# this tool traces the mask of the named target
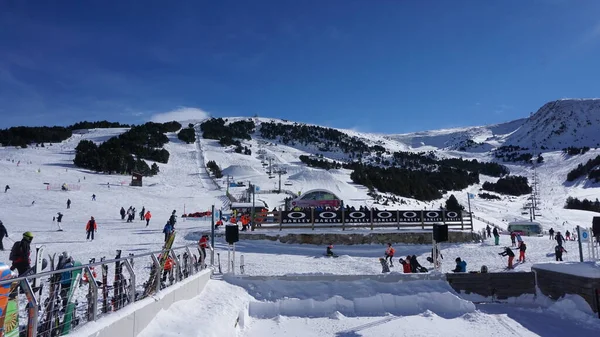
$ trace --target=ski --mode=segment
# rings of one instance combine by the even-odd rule
[[[221,275],[222,273],[222,272],[220,260],[220,253],[217,253],[218,263],[218,270]]]
[[[71,272],[71,281],[67,297],[66,307],[64,308],[65,312],[62,324],[61,335],[65,335],[71,332],[72,327],[77,325],[77,320],[75,316],[75,310],[76,304],[73,300],[74,294],[79,285],[82,275],[82,269],[78,269]],[[74,267],[81,267],[82,265],[80,262],[76,261],[73,264]]]
[[[155,286],[157,279],[161,277],[160,273],[164,270],[164,267],[169,256],[169,252],[174,242],[175,236],[175,232],[173,232],[168,238],[163,247],[163,252],[160,259],[158,268],[153,264],[149,278],[145,286],[144,293],[143,291],[142,297],[146,297],[152,294],[156,291]]]
[[[121,275],[122,270],[121,261],[116,261],[115,264],[115,272],[113,286],[113,292],[114,290],[112,301],[112,306],[114,311],[119,310],[121,306],[121,296],[122,296],[121,292],[122,274]],[[121,259],[122,250],[117,250],[117,253],[115,259]]]
[[[59,291],[60,287],[59,283],[61,277],[61,273],[54,273],[50,278],[49,294],[45,302],[45,318],[43,322],[40,326],[39,336],[48,337],[56,336],[57,320],[58,316],[57,313],[59,305],[58,301],[60,300]],[[54,264],[56,253],[51,256],[49,256],[51,271],[54,271],[60,269],[61,261],[60,257],[57,265]]]
[[[36,271],[42,269],[43,255],[43,254],[45,250],[45,245],[40,245],[42,246],[36,246],[36,261],[35,263]],[[38,279],[34,277],[32,284],[32,288],[37,288]]]
[[[103,292],[103,302],[102,312],[106,314],[109,310],[108,297],[107,278],[108,280],[108,265],[106,264],[102,264],[102,282],[103,288],[102,292]],[[105,257],[101,257],[101,262],[105,260]]]

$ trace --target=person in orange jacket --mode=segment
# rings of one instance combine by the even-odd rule
[[[144,216],[144,217],[146,221],[146,227],[148,227],[149,223],[150,220],[152,216],[150,212],[151,211],[147,211]]]
[[[230,222],[232,224],[238,225],[237,224],[237,219],[235,215],[233,215],[232,217],[231,215]]]
[[[95,240],[94,239],[94,232],[98,231],[97,230],[97,224],[93,216],[92,216],[90,220],[87,223],[86,228],[87,236],[86,240],[90,240],[90,235],[91,237],[91,241]]]
[[[215,229],[217,229],[220,227],[218,226],[223,226],[223,222],[221,218],[215,223]]]
[[[207,234],[203,234],[198,243],[199,247],[200,257],[201,262],[206,260],[206,249],[209,248],[210,248],[209,237]]]
[[[393,267],[393,258],[395,253],[395,249],[393,248],[391,243],[387,243],[388,247],[386,248],[385,255],[385,260],[387,261],[389,257],[390,264],[390,267]]]
[[[167,276],[167,275],[172,274],[172,271],[174,262],[171,256],[169,255],[165,261],[162,278],[162,283],[166,282]],[[159,254],[158,258],[159,260],[162,258],[162,254]]]
[[[242,231],[247,231],[250,221],[250,217],[248,215],[244,215],[241,217],[242,227]]]

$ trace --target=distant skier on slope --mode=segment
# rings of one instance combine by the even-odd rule
[[[556,234],[555,238],[558,244],[558,245],[562,247],[565,240],[564,236],[562,235],[560,231],[559,230]]]
[[[125,210],[122,206],[120,210],[121,219],[124,220],[125,220],[126,211]]]
[[[86,240],[90,240],[90,236],[92,242],[94,239],[94,234],[97,230],[97,224],[93,216],[92,216],[86,225],[86,231],[87,235]]]
[[[63,214],[60,212],[58,212],[56,218],[58,227],[58,231],[63,231],[62,226],[61,228],[62,217],[63,219]]]
[[[555,260],[558,261],[563,261],[562,257],[563,253],[564,253],[568,252],[561,246],[556,245],[558,246],[555,247]]]
[[[488,225],[486,225],[486,230],[488,239],[489,238],[491,238],[491,227]]]
[[[3,244],[3,240],[5,237],[9,237],[8,234],[6,227],[4,226],[2,221],[0,221],[0,250],[3,251],[5,250]]]
[[[8,186],[7,184],[5,187],[5,193],[7,193],[7,192],[10,188],[9,184]]]
[[[555,232],[553,228],[551,228],[548,233],[549,233],[549,236],[550,240],[554,240],[554,232]]]
[[[334,246],[333,247],[333,243],[331,243],[327,246],[326,250],[326,254],[324,255],[329,256],[336,256],[332,250]]]
[[[149,224],[149,220],[150,221],[152,216],[150,211],[147,211],[145,215],[144,216],[144,217],[146,221],[146,226],[147,228]]]
[[[518,261],[521,262],[525,262],[525,258],[526,244],[525,245],[524,241],[520,241],[519,248],[519,257]]]

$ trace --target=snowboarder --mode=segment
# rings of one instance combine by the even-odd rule
[[[62,218],[63,218],[63,214],[60,212],[58,212],[57,215],[56,219],[57,221],[58,229],[59,227],[58,231],[62,231],[63,230],[61,226]]]
[[[7,193],[7,192],[10,188],[9,184],[8,186],[7,184],[5,187],[5,193]]]
[[[17,269],[19,276],[31,268],[30,254],[31,252],[31,243],[33,239],[33,234],[28,231],[23,233],[23,237],[21,241],[15,242],[11,250],[9,258],[12,262],[11,270]]]
[[[70,209],[71,201],[69,198],[67,201],[67,209]]]
[[[164,227],[163,230],[164,236],[164,240],[166,243],[168,239],[171,234],[173,233],[174,229],[170,222],[167,222]]]
[[[174,229],[177,219],[176,221],[176,217],[177,218],[176,214],[176,210],[173,210],[171,215],[169,219],[169,222],[173,228]]]
[[[508,265],[507,269],[513,269],[513,260],[515,256],[514,252],[508,247],[505,247],[505,249],[503,252],[499,253],[499,255],[504,256],[508,256]]]
[[[94,193],[92,196],[92,201],[96,201],[96,196]]]
[[[388,247],[386,248],[385,255],[385,259],[387,263],[388,257],[389,259],[390,267],[393,267],[393,256],[394,258],[395,249],[393,248],[391,243],[387,243]]]
[[[407,260],[405,260],[401,258],[399,259],[399,263],[402,265],[403,269],[403,273],[411,273],[410,258],[411,257],[407,256]]]
[[[563,241],[564,243],[565,239],[562,235],[560,231],[559,230],[556,234],[555,238],[558,244],[558,245],[562,247],[563,245]]]
[[[500,239],[498,231],[496,227],[494,227],[493,231],[493,235],[495,239],[495,245],[499,245],[499,237]]]
[[[332,250],[333,249],[333,245],[331,242],[327,247],[326,252],[326,256],[335,256],[335,255]]]
[[[3,244],[3,239],[8,236],[7,230],[3,224],[1,220],[0,222],[0,251],[4,251],[5,250]]]
[[[145,215],[145,206],[143,206],[143,207],[140,213],[139,212],[140,217],[140,221],[141,219],[143,222]]]
[[[549,231],[549,234],[550,240],[554,240],[554,232],[555,232],[552,227]]]
[[[526,244],[522,241],[520,241],[519,248],[519,257],[518,261],[521,262],[525,262],[525,258]]]
[[[462,261],[460,257],[455,258],[456,266],[454,270],[451,270],[455,273],[464,272],[466,272],[467,263],[464,261]]]
[[[386,273],[390,272],[389,265],[388,267],[387,260],[383,258],[379,258],[380,264],[381,262],[382,269],[382,273]]]
[[[563,253],[563,252],[567,252],[562,246],[558,246],[558,244],[555,248],[555,260],[558,261],[563,261],[562,257]]]
[[[150,211],[147,211],[145,215],[144,216],[144,217],[146,221],[146,227],[148,227],[149,223],[150,220],[152,216]]]
[[[510,234],[511,242],[511,246],[514,247],[516,246],[516,242],[515,237],[516,239],[516,233],[513,231],[511,231]]]
[[[427,269],[421,266],[417,260],[417,259],[416,255],[412,255],[410,258],[411,271],[412,273],[427,272]]]
[[[120,210],[121,219],[124,220],[125,220],[126,211],[125,210],[122,206]]]
[[[94,239],[94,234],[97,230],[97,224],[93,216],[92,216],[90,220],[87,222],[86,227],[86,231],[87,235],[86,240],[90,240],[90,236],[92,242]]]
[[[491,238],[491,227],[488,225],[486,225],[486,230],[488,239],[489,238]]]
[[[568,229],[565,233],[565,237],[566,241],[569,241],[570,239],[571,234]]]

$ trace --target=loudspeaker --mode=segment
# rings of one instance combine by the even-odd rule
[[[594,237],[599,236],[600,236],[600,217],[593,217],[593,224],[592,228],[593,234]]]
[[[434,224],[433,227],[433,237],[436,242],[443,242],[448,241],[448,225],[442,224]]]
[[[225,228],[226,243],[232,244],[239,241],[239,229],[237,225],[226,225]]]

